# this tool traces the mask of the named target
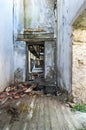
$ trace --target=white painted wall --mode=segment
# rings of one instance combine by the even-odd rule
[[[25,77],[26,73],[26,46],[25,42],[19,41],[21,42],[17,41],[16,42],[18,35],[18,34],[22,34],[24,30],[24,4],[23,0],[14,0],[14,73],[15,71],[14,75],[15,79],[18,79],[20,81],[25,81],[26,75]]]
[[[54,6],[55,0],[25,0],[25,27],[28,28],[42,28],[46,31],[50,32],[54,32],[54,26],[55,22],[54,15]]]
[[[24,27],[24,5],[23,0],[13,0],[14,12],[14,31],[15,41],[16,39],[18,34],[23,33]]]
[[[13,81],[13,71],[14,73],[13,66],[13,13],[12,15],[13,11],[13,0],[0,0],[0,91],[2,91],[9,83]]]
[[[14,0],[14,27],[15,25],[14,29],[14,32],[17,33],[22,33],[24,29],[24,27],[27,28],[42,28],[46,30],[46,31],[50,31],[53,32],[54,30],[55,19],[54,16],[54,4],[56,0]]]
[[[75,19],[75,17],[79,15],[80,13],[85,7],[86,0],[57,0],[58,8],[57,7],[58,17],[57,28],[58,32],[57,47],[57,65],[58,77],[57,81],[58,79],[58,84],[60,87],[65,89],[70,93],[72,89],[72,25]]]

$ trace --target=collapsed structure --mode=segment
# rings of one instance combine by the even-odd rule
[[[26,1],[21,0],[7,1],[3,0],[0,5],[4,5],[4,8],[0,8],[1,12],[3,11],[3,14],[4,15],[1,14],[1,19],[0,26],[1,30],[0,37],[1,37],[0,44],[0,91],[3,91],[6,86],[11,83],[16,79],[20,82],[21,82],[38,79],[36,78],[42,79],[45,84],[45,86],[50,86],[50,88],[54,87],[56,89],[58,87],[62,90],[66,91],[69,95],[69,98],[72,94],[73,95],[75,102],[82,102],[86,103],[86,98],[85,94],[86,90],[86,83],[83,84],[82,78],[83,78],[85,82],[86,77],[86,72],[85,68],[86,64],[85,62],[86,60],[77,59],[75,58],[76,62],[75,64],[78,64],[85,66],[83,67],[85,74],[81,74],[80,79],[75,78],[77,77],[72,70],[72,57],[72,53],[76,55],[75,52],[72,51],[72,36],[73,32],[72,28],[76,26],[81,29],[85,30],[86,28],[86,19],[85,17],[86,1],[84,0],[69,1],[65,0],[56,0],[40,0],[42,1],[34,0],[24,0]],[[77,82],[80,82],[79,86],[79,90],[81,90],[81,88],[84,88],[82,92],[79,95],[77,91],[78,86]],[[75,20],[80,16],[79,21]],[[84,45],[83,50],[85,50],[86,45]],[[84,22],[81,22],[80,19],[84,20]],[[78,79],[76,81],[74,83],[74,79]],[[83,42],[85,43],[85,36]],[[75,65],[75,71],[77,67],[76,65]],[[84,100],[83,98],[82,94],[83,96],[84,94]],[[6,16],[3,18],[3,15]],[[76,7],[77,4],[77,9]],[[81,69],[83,68],[78,68]]]

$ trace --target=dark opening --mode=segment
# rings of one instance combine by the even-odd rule
[[[39,43],[41,44],[37,43],[39,44],[36,43],[32,43],[28,45],[28,79],[30,80],[34,80],[38,78],[44,78],[44,42]]]

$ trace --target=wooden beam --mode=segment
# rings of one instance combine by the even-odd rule
[[[36,39],[38,38],[34,39],[29,39],[21,38],[17,38],[16,42],[17,41],[21,41],[28,42],[34,42],[34,43],[47,41],[54,41],[56,39],[54,38],[44,38]]]
[[[36,28],[38,29],[34,28],[36,29],[28,28],[23,30],[25,31],[23,32],[45,32],[45,30],[41,28]]]
[[[44,41],[42,42],[27,42],[25,43],[29,46],[30,45],[42,45],[43,46],[44,45]]]
[[[33,43],[38,42],[50,41],[54,41],[55,40],[54,35],[53,33],[40,33],[38,34],[19,34],[17,40],[18,41],[31,42],[35,42]]]

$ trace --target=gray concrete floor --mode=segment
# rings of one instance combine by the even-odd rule
[[[0,105],[0,130],[86,130],[86,125],[85,127],[86,121],[86,119],[85,117],[83,121],[83,116],[79,116],[81,115],[81,113],[71,112],[70,108],[65,106],[66,105],[60,102],[59,102],[57,97],[47,97],[43,95],[37,96],[38,95],[34,96],[28,96],[24,98],[16,100],[10,100],[5,103],[6,104]],[[8,113],[9,106],[10,107],[15,107],[17,112],[19,112],[15,114],[15,117],[12,113]],[[86,117],[86,115],[84,116]]]

